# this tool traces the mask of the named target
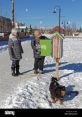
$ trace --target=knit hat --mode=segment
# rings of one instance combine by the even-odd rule
[[[12,29],[11,33],[13,34],[11,35],[16,35],[17,34],[17,30],[15,29],[16,28]]]

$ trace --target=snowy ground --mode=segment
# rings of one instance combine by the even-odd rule
[[[50,57],[46,57],[45,62],[45,69],[44,67],[45,74],[41,75],[40,74],[36,76],[34,75],[33,74],[33,59],[32,50],[30,46],[30,41],[24,42],[22,44],[24,49],[24,53],[23,58],[20,63],[21,69],[20,71],[24,74],[15,78],[11,76],[10,69],[10,61],[8,55],[8,50],[0,53],[0,95],[0,108],[42,108],[55,108],[53,109],[60,108],[82,108],[82,66],[82,41],[81,37],[80,39],[76,38],[78,39],[65,39],[64,42],[64,55],[62,59],[60,61],[59,70],[60,68],[59,74],[60,78],[59,83],[66,86],[66,90],[67,92],[72,91],[78,91],[79,93],[76,97],[74,93],[73,94],[67,95],[64,98],[64,104],[62,105],[58,104],[60,103],[52,104],[49,102],[50,98],[50,94],[49,89],[50,79],[52,75],[55,76],[55,65],[54,60]]]

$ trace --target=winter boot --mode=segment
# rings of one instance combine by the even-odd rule
[[[34,70],[34,74],[38,74],[39,73],[38,70]]]
[[[20,75],[19,68],[19,66],[16,66],[16,74],[17,76]]]
[[[15,71],[15,67],[11,67],[12,76],[16,76]]]
[[[39,74],[44,74],[44,71],[43,70],[39,70]]]

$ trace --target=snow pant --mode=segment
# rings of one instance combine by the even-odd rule
[[[19,60],[13,60],[12,62],[11,69],[14,74],[16,73],[18,76],[19,70]]]
[[[44,61],[45,57],[41,57],[43,58],[35,58],[34,63],[34,70],[38,70],[38,69],[42,71],[43,71]]]

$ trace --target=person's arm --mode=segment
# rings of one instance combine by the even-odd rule
[[[14,44],[12,40],[9,40],[8,42],[8,46],[10,58],[14,58],[14,51],[13,50]]]
[[[47,39],[49,39],[45,36],[40,36],[40,39],[44,40]]]
[[[36,50],[35,41],[36,40],[32,40],[31,42],[31,46],[33,50]]]
[[[22,45],[21,46],[21,53],[24,53]]]
[[[24,53],[23,48],[20,42],[21,52],[22,53]]]
[[[20,40],[17,41],[19,41],[21,53],[24,53],[22,45]]]

